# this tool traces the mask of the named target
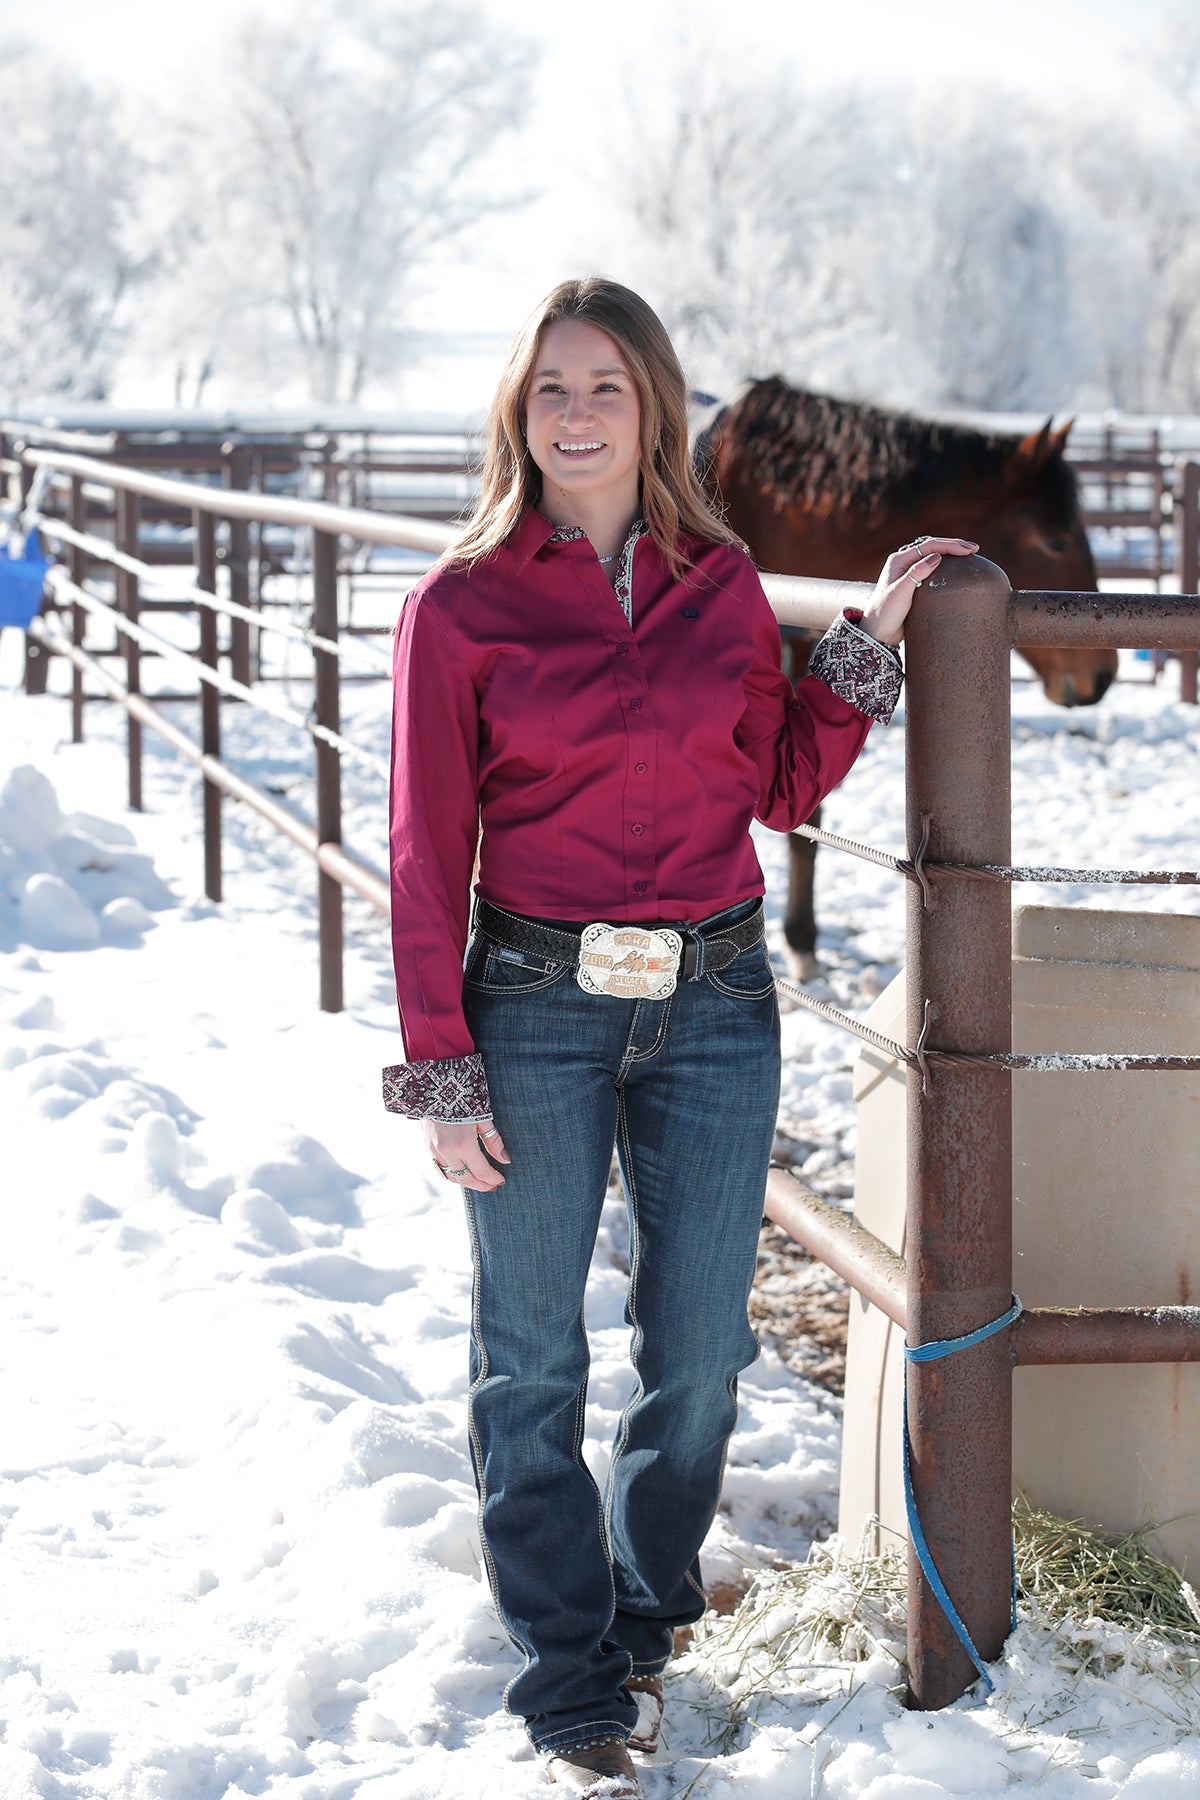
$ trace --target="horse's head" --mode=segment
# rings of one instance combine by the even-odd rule
[[[1075,477],[1063,454],[1073,420],[1054,432],[1048,419],[1040,430],[1016,441],[1006,465],[1007,500],[989,513],[986,535],[980,534],[986,556],[1004,569],[1014,589],[1033,590],[1096,591],[1096,569],[1079,509]],[[1117,676],[1117,654],[1109,648],[1077,648],[1021,650],[1041,678],[1048,698],[1063,706],[1096,704]]]
[[[997,557],[1015,589],[1096,590],[1096,570],[1079,509],[1075,477],[1063,454],[1073,420],[1054,432],[1049,419],[1040,430],[1016,441],[1004,467],[1007,504],[996,508],[991,539],[994,550],[1004,549],[1004,558]]]

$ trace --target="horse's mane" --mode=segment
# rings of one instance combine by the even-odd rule
[[[1066,524],[1076,515],[1075,476],[1060,454],[1017,459],[1020,435],[988,432],[795,389],[777,375],[754,382],[721,420],[721,434],[738,441],[754,475],[780,499],[826,513],[855,512],[866,518],[885,506],[921,502],[953,487],[996,486],[1009,491],[1022,487],[1034,494],[1051,522]]]

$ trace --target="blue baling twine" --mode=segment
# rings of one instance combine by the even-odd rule
[[[911,1454],[907,1418],[907,1365],[937,1360],[980,1343],[1014,1323],[1023,1310],[1020,1300],[1014,1295],[1012,1305],[1000,1317],[964,1335],[911,1347],[904,1342],[905,1368],[903,1434],[903,1473],[908,1529],[919,1563],[931,1590],[963,1648],[981,1676],[989,1692],[994,1692],[994,1684],[957,1610],[935,1565],[918,1516],[911,1474]],[[1017,1627],[1015,1546],[1012,1551],[1012,1598],[1011,1629]]]

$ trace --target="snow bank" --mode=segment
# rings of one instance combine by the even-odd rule
[[[81,812],[63,816],[53,784],[37,766],[23,763],[11,769],[0,792],[0,944],[27,943],[49,950],[85,949],[103,942],[133,944],[152,923],[151,911],[170,904],[170,893],[155,872],[152,859],[137,850],[133,835],[124,825]]]
[[[1,1457],[0,1795],[10,1800],[476,1800],[520,1800],[547,1792],[541,1770],[499,1698],[516,1665],[483,1581],[464,1419],[471,1272],[457,1204],[432,1173],[417,1132],[378,1108],[378,1068],[397,1053],[385,923],[351,908],[344,1015],[317,1011],[311,865],[234,806],[226,812],[227,902],[203,902],[194,775],[147,745],[145,816],[114,820],[123,720],[90,710],[88,746],[64,744],[61,698],[9,703],[0,724],[0,948],[0,1133],[6,1255],[0,1260],[0,1352],[7,1375]],[[695,1651],[672,1666],[666,1746],[643,1776],[649,1799],[786,1800],[918,1800],[1027,1787],[1052,1800],[1175,1799],[1200,1793],[1200,1711],[1149,1664],[1091,1658],[1027,1621],[1012,1641],[992,1700],[971,1697],[933,1719],[904,1713],[894,1653],[789,1668],[752,1715],[734,1672]],[[1200,834],[1193,714],[1160,690],[1128,686],[1087,717],[1053,712],[1031,688],[1017,689],[1014,852],[1027,862],[1192,861]],[[840,1409],[768,1354],[745,1377],[720,1514],[704,1555],[710,1580],[733,1579],[800,1557],[835,1519]],[[828,997],[859,1007],[894,973],[902,948],[904,888],[882,871],[823,853],[818,890]],[[783,1127],[825,1192],[846,1191],[853,1145],[849,1040],[807,1014],[786,1016]],[[594,1362],[585,1450],[599,1478],[629,1382],[623,1308],[628,1242],[621,1206],[609,1198],[588,1295]],[[887,847],[901,843],[901,733],[880,734],[833,804],[832,827]],[[226,753],[250,772],[301,782],[307,755],[281,727],[231,711]],[[346,841],[382,856],[383,802],[364,773],[346,770]],[[387,692],[366,686],[346,690],[347,727],[361,742],[386,742]],[[763,834],[776,949],[783,842]],[[63,923],[73,905],[94,922],[87,957]],[[1149,901],[1191,910],[1197,896],[1176,888]]]

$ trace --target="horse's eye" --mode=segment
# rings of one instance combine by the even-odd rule
[[[1063,533],[1042,533],[1042,541],[1047,549],[1056,554],[1067,554],[1072,547],[1071,539]]]

